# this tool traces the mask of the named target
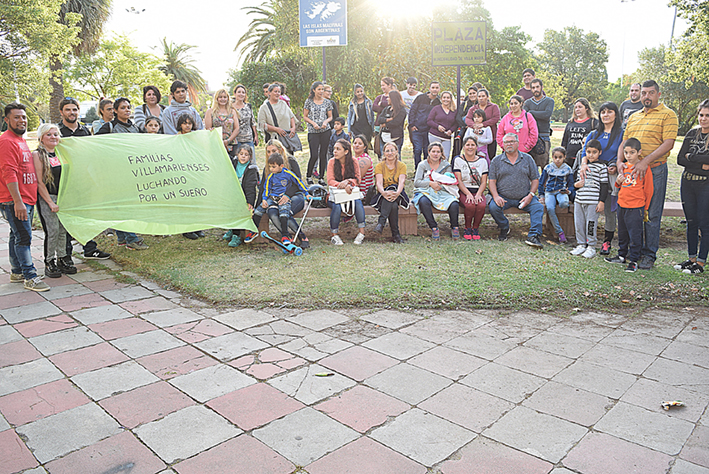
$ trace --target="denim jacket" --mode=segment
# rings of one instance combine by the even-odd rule
[[[348,108],[347,123],[347,127],[348,133],[352,133],[352,127],[355,122],[355,112],[357,105],[354,99],[352,99],[349,104]],[[369,124],[373,127],[374,123],[373,103],[371,99],[365,97],[365,108],[367,116],[367,120]]]

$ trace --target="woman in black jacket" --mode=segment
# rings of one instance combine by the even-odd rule
[[[407,115],[404,101],[399,91],[393,90],[389,92],[389,105],[381,112],[376,121],[376,125],[382,125],[381,132],[382,139],[381,142],[383,152],[383,145],[389,142],[394,142],[400,150],[403,146],[404,128],[404,124]]]

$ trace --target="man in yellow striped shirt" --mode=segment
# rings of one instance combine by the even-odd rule
[[[645,223],[644,232],[644,241],[638,268],[643,269],[651,269],[654,264],[659,246],[660,227],[665,198],[667,182],[667,159],[674,145],[678,129],[678,121],[676,113],[663,104],[659,102],[661,96],[658,84],[653,80],[649,80],[642,83],[641,92],[641,101],[644,108],[629,117],[624,134],[624,140],[635,138],[641,142],[642,158],[640,162],[635,165],[634,175],[641,179],[650,168],[653,177],[654,191],[648,212],[650,221]],[[617,165],[620,173],[624,169],[623,156],[625,142],[619,147]]]

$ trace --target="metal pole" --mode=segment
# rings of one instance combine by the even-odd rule
[[[322,72],[323,82],[326,82],[326,49],[324,45],[322,48]]]
[[[456,94],[457,100],[457,106],[456,110],[460,108],[461,102],[461,66],[457,66],[457,90]]]

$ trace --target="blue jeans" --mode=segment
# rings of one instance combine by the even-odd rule
[[[560,193],[545,193],[545,204],[548,214],[557,234],[563,233],[563,230],[559,223],[556,213],[556,207],[567,208],[569,207],[569,195]]]
[[[14,206],[13,202],[0,204],[0,209],[4,218],[7,220],[10,226],[10,232],[8,244],[9,256],[12,274],[22,274],[25,280],[34,279],[37,275],[36,269],[32,261],[31,251],[30,247],[31,243],[32,231],[31,224],[33,217],[34,206],[25,204],[28,215],[28,219],[24,221],[19,221],[15,215]]]
[[[417,130],[415,131],[411,130],[410,136],[413,146],[413,151],[415,166],[416,169],[421,160],[426,160],[428,155],[427,149],[429,144],[428,139],[428,131]]]
[[[644,208],[623,208],[618,206],[618,238],[619,246],[618,255],[623,257],[630,262],[638,262],[643,244],[643,222]]]
[[[645,238],[641,252],[641,256],[651,258],[653,262],[656,260],[656,254],[659,248],[660,228],[665,199],[668,174],[667,164],[665,163],[652,169],[654,191],[648,211],[649,221],[644,224]]]
[[[138,241],[141,239],[134,233],[121,231],[116,229],[116,234],[118,242],[124,242],[127,244],[133,243]]]
[[[288,226],[294,233],[298,230],[298,225],[293,216],[303,210],[305,205],[305,197],[301,192],[291,197],[290,207],[291,205],[291,214],[288,221]],[[276,228],[282,233],[279,212],[276,208],[270,207],[269,206],[268,213],[269,218]]]
[[[328,206],[332,209],[330,217],[330,226],[332,234],[337,234],[339,231],[339,225],[341,217],[342,208],[340,204],[337,204],[331,201],[328,201]],[[365,228],[365,211],[361,199],[354,200],[355,208],[355,218],[360,229]]]
[[[529,204],[521,210],[530,214],[530,221],[531,225],[528,233],[528,237],[537,236],[541,237],[542,233],[544,208],[535,195]],[[506,198],[506,203],[502,208],[498,206],[496,202],[492,199],[489,204],[489,211],[495,221],[500,229],[509,229],[509,221],[504,214],[504,210],[514,207],[519,207],[520,201]]]
[[[681,179],[681,199],[685,216],[687,221],[687,228],[686,233],[689,259],[696,258],[698,262],[705,263],[709,249],[709,180],[698,181]],[[699,236],[701,232],[701,244]]]

